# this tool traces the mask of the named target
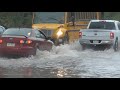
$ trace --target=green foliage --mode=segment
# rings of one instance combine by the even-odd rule
[[[8,28],[11,27],[31,27],[32,23],[32,12],[0,12],[0,25],[2,25]]]
[[[0,12],[0,25],[7,27],[7,28],[12,27],[31,27],[32,25],[32,12]],[[104,19],[112,19],[120,21],[120,12],[104,12],[104,17],[103,15]]]
[[[104,19],[109,19],[116,20],[120,21],[120,12],[104,12]]]

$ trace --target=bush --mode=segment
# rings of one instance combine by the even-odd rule
[[[0,12],[0,25],[1,25],[8,28],[11,27],[31,27],[32,25],[32,12]]]
[[[104,19],[109,19],[116,20],[120,21],[120,12],[104,12]]]
[[[0,12],[0,25],[1,25],[7,28],[12,27],[31,27],[32,25],[32,12]],[[104,19],[112,19],[120,21],[120,12],[104,12]]]

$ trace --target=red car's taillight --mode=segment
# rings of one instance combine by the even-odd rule
[[[26,43],[29,44],[33,42],[31,40],[27,40]]]
[[[0,45],[3,41],[4,40],[0,40]]]
[[[20,40],[20,44],[23,44],[24,42],[24,40]]]
[[[79,32],[79,36],[81,39],[82,35],[82,32]]]
[[[112,32],[110,32],[110,39],[114,39],[114,33]]]
[[[24,44],[22,43],[28,44],[32,43],[32,41],[30,40],[23,41],[25,40],[20,40],[20,44]]]

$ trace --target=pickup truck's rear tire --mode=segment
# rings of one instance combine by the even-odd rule
[[[82,44],[81,45],[81,49],[84,50],[86,49],[86,45]]]
[[[116,39],[115,43],[113,47],[113,48],[115,52],[118,51],[118,39]]]

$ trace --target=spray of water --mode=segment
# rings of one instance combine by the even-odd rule
[[[81,77],[110,77],[116,75],[120,76],[120,75],[117,74],[120,73],[120,59],[119,61],[120,55],[120,51],[118,52],[114,52],[114,50],[112,49],[102,51],[100,50],[95,51],[92,49],[88,49],[83,51],[82,52],[81,47],[78,41],[75,42],[70,44],[67,44],[58,46],[54,46],[52,50],[50,51],[37,51],[37,55],[36,56],[32,56],[25,58],[22,57],[17,59],[11,59],[0,57],[0,67],[12,68],[23,67],[34,67],[43,68],[47,68],[51,67],[56,69],[57,68],[61,70],[64,70],[64,73],[65,75],[68,69],[73,71],[73,72]],[[59,71],[58,77],[59,75],[60,77],[60,73],[63,73],[63,71]]]

